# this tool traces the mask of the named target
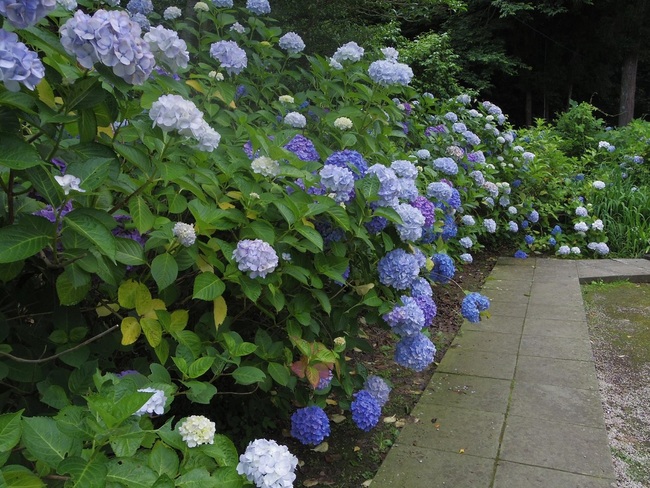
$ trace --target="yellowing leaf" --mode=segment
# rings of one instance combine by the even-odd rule
[[[214,307],[213,314],[214,318],[215,326],[218,330],[219,327],[224,321],[227,315],[227,305],[223,297],[219,296],[218,298],[214,299],[213,304],[214,302]]]
[[[188,322],[189,317],[188,310],[176,310],[171,313],[171,317],[170,332],[178,332],[183,330],[186,326]]]
[[[327,441],[323,442],[311,450],[315,452],[327,452],[329,448],[328,443]]]
[[[128,309],[132,309],[135,308],[135,304],[137,293],[138,288],[141,284],[133,280],[128,280],[120,284],[118,291],[118,301],[121,306]]]
[[[44,77],[36,87],[39,97],[39,99],[52,109],[56,109],[56,103],[54,93],[50,85]]]
[[[144,333],[147,340],[152,347],[156,347],[160,344],[162,337],[162,328],[160,324],[157,320],[150,318],[141,318],[140,325]]]
[[[166,305],[162,300],[158,299],[153,299],[149,302],[150,309],[140,315],[149,319],[157,319],[157,314],[156,316],[155,310],[166,310]]]
[[[354,446],[353,451],[356,452],[360,451],[362,449],[358,446]]]
[[[371,485],[373,480],[371,479],[365,481],[360,485],[364,488],[365,488],[369,487]]]
[[[199,256],[197,260],[197,265],[198,267],[201,272],[210,272],[210,273],[214,272],[214,267],[210,264],[201,256]]]
[[[360,285],[355,287],[355,291],[361,296],[363,296],[369,292],[369,291],[375,287],[375,283],[368,283],[370,284]]]
[[[256,220],[258,216],[257,212],[251,210],[247,210],[246,215],[246,217],[250,220]]]
[[[226,210],[231,209],[236,207],[232,204],[228,202],[222,202],[218,203],[218,205],[222,210]]]
[[[98,317],[105,317],[110,315],[114,312],[117,312],[120,308],[119,304],[113,303],[111,304],[107,304],[98,306],[96,309],[96,314],[97,312]]]
[[[141,328],[139,323],[137,319],[133,317],[125,317],[121,323],[120,329],[122,334],[121,345],[128,345],[132,344],[137,340],[141,333]]]
[[[386,416],[383,420],[384,423],[395,423],[397,420],[396,416],[394,414],[393,416],[387,417]]]
[[[432,259],[429,257],[428,257],[425,264],[426,270],[430,272],[433,268],[434,264]]]
[[[319,480],[309,479],[303,482],[303,486],[308,488],[311,487],[316,486],[319,484]]]
[[[201,93],[204,93],[204,90],[202,85],[196,80],[186,80],[186,84],[193,88],[197,91]]]
[[[312,227],[310,228],[315,229],[315,227],[313,223],[305,218],[301,218],[302,222],[305,226]]]
[[[330,419],[336,424],[343,422],[346,418],[344,415],[338,414],[335,414],[331,415]]]
[[[326,399],[326,404],[331,405],[338,405],[338,402],[336,400],[330,399]]]
[[[242,192],[236,191],[230,191],[226,193],[226,195],[236,200],[240,200],[242,196]]]
[[[461,448],[460,450],[459,448],[459,454],[463,454],[465,453],[465,449]]]

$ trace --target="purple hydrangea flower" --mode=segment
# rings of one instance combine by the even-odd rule
[[[487,310],[490,305],[490,300],[482,294],[476,292],[472,292],[465,296],[461,305],[461,310],[462,316],[470,322],[476,323],[480,321],[480,312]]]
[[[238,74],[247,67],[247,56],[245,51],[239,47],[235,41],[227,41],[223,40],[211,44],[210,49],[210,56],[219,61],[221,66],[229,75]]]
[[[468,253],[464,253],[459,256],[460,260],[464,263],[469,264],[473,262],[473,258],[471,254]]]
[[[380,407],[384,406],[388,400],[391,389],[383,378],[375,375],[369,375],[364,383],[363,391],[364,390],[371,394],[375,399]]]
[[[351,403],[352,418],[355,424],[363,431],[369,431],[377,425],[381,414],[381,408],[374,396],[369,392],[365,390],[361,390],[355,394],[355,398]]]
[[[273,247],[260,239],[251,240],[245,239],[238,242],[235,250],[233,253],[233,258],[238,264],[239,270],[243,272],[249,272],[249,277],[252,278],[260,277],[264,278],[269,273],[273,272],[278,265],[278,257]]]
[[[320,156],[317,151],[312,141],[301,134],[297,134],[283,147],[289,151],[294,153],[301,161],[314,162],[320,160]]]
[[[463,136],[469,145],[474,146],[479,145],[481,142],[480,138],[474,133],[468,130],[462,133]]]
[[[400,365],[418,372],[422,371],[428,367],[434,360],[436,352],[436,348],[428,337],[421,333],[402,338],[396,345],[394,360]]]
[[[388,221],[386,218],[378,216],[374,216],[370,221],[365,224],[365,226],[369,233],[374,234],[378,234],[384,230],[388,226]]]
[[[324,390],[328,387],[329,387],[333,378],[333,374],[331,370],[327,370],[326,376],[320,376],[319,382],[318,383],[315,388],[315,391],[320,391]]]
[[[437,306],[434,301],[432,297],[424,295],[419,295],[414,297],[418,305],[422,311],[424,316],[424,327],[431,326],[435,317],[437,313]]]
[[[354,175],[355,180],[359,179],[365,176],[368,170],[368,165],[366,161],[360,153],[356,151],[347,149],[345,150],[335,152],[328,156],[324,163],[327,165],[334,165],[343,168],[349,169]]]
[[[425,278],[419,277],[414,280],[411,285],[411,295],[416,298],[420,296],[433,297],[433,292],[431,286]]]
[[[322,408],[315,406],[309,406],[297,410],[291,417],[291,435],[305,445],[316,445],[321,443],[326,437],[330,435],[330,428],[329,419]]]
[[[388,324],[394,333],[402,337],[409,336],[418,333],[425,325],[425,320],[424,313],[419,306],[415,298],[402,295],[401,300],[403,305],[394,307],[393,309],[382,317]]]
[[[425,129],[425,135],[426,137],[430,137],[434,135],[435,134],[443,133],[447,133],[447,128],[442,124],[440,124],[436,126],[430,126]]]
[[[420,267],[415,256],[400,248],[398,248],[387,253],[378,263],[378,268],[379,279],[381,283],[387,286],[391,286],[398,290],[407,290],[418,276],[420,271]]]
[[[424,227],[430,227],[434,224],[435,220],[435,205],[431,202],[424,196],[419,196],[410,202],[413,207],[417,208],[422,214],[424,218]]]
[[[446,214],[444,219],[444,223],[441,234],[443,241],[447,241],[457,236],[458,228],[454,216],[450,214]]]
[[[14,92],[19,92],[21,83],[32,91],[45,75],[44,66],[35,52],[30,50],[24,43],[18,41],[18,35],[0,28],[0,78],[7,90]]]
[[[469,153],[468,152],[467,157],[468,161],[475,163],[482,164],[486,162],[486,159],[483,152],[481,151],[477,151]]]
[[[279,39],[279,47],[287,51],[288,53],[293,54],[299,53],[305,49],[305,44],[301,37],[297,34],[293,32],[288,32]]]
[[[445,254],[438,253],[433,255],[432,259],[434,264],[434,266],[430,274],[430,277],[432,281],[444,284],[449,283],[455,274],[455,267],[452,258]]]
[[[0,0],[0,12],[15,28],[23,29],[35,24],[44,17],[51,11],[55,9],[57,4],[56,0]]]

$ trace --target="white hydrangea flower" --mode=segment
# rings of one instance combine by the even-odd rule
[[[181,222],[177,222],[174,226],[172,231],[174,235],[183,246],[188,247],[192,246],[196,239],[196,235],[193,224],[188,224]]]
[[[163,13],[163,18],[166,20],[173,20],[180,17],[182,13],[181,9],[175,6],[171,6],[167,8],[166,8],[164,12]]]
[[[254,173],[262,175],[266,177],[276,177],[280,172],[280,164],[276,161],[268,157],[264,156],[260,156],[251,162],[251,168]]]
[[[604,189],[606,185],[604,182],[597,180],[592,183],[593,188],[599,190],[600,190]]]
[[[586,222],[580,221],[574,225],[574,230],[577,232],[585,232],[589,230],[589,226]]]
[[[289,95],[283,95],[279,96],[279,101],[282,103],[294,103],[294,97],[293,97]]]
[[[209,6],[204,2],[197,2],[194,7],[194,10],[198,12],[201,11],[208,12],[209,10]]]
[[[352,120],[346,117],[338,117],[334,122],[334,127],[342,131],[350,129],[354,126]]]
[[[603,221],[599,219],[596,219],[592,224],[592,229],[595,230],[599,231],[603,231],[604,227]]]
[[[183,441],[187,443],[188,447],[192,448],[204,444],[213,444],[216,430],[215,423],[203,416],[193,415],[188,417],[179,425],[178,430],[182,437]]]
[[[304,128],[307,122],[305,116],[297,112],[289,112],[284,118],[284,123],[292,127],[297,128]]]
[[[239,459],[239,463],[236,469],[239,474],[244,476],[258,488],[292,488],[296,476],[294,472],[299,461],[285,446],[277,444],[274,440],[258,439],[251,442]]]
[[[134,415],[141,416],[145,414],[154,414],[161,415],[164,413],[164,409],[166,401],[166,397],[163,391],[158,389],[150,388],[143,388],[137,390],[140,392],[154,393],[147,401]]]
[[[581,251],[579,247],[571,247],[570,251],[571,251],[572,254],[581,254]]]
[[[72,189],[78,192],[86,192],[82,189],[79,186],[81,182],[80,178],[74,176],[69,174],[62,176],[58,176],[58,175],[54,177],[57,182],[63,188],[65,196],[69,194]]]

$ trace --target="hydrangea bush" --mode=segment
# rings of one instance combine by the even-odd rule
[[[394,331],[396,364],[423,372],[436,358],[430,325],[436,313],[435,287],[452,286],[456,267],[473,261],[471,253],[499,239],[520,239],[527,249],[555,250],[568,256],[607,253],[603,222],[587,202],[563,201],[563,213],[540,197],[547,163],[534,139],[524,148],[498,106],[465,95],[443,100],[410,88],[413,73],[393,47],[374,52],[350,41],[332,53],[305,57],[299,33],[285,33],[264,16],[272,10],[267,0],[249,0],[244,7],[225,1],[195,4],[196,19],[182,19],[174,8],[152,13],[152,2],[132,0],[125,10],[110,1],[100,9],[55,10],[54,1],[0,3],[5,28],[0,29],[0,132],[0,280],[4,298],[0,316],[0,377],[5,387],[3,413],[0,417],[0,475],[18,486],[44,486],[44,479],[81,486],[103,479],[117,487],[126,479],[139,485],[292,486],[297,460],[285,447],[264,439],[253,440],[240,458],[233,442],[223,433],[230,411],[219,409],[218,395],[253,398],[267,409],[261,425],[292,421],[292,434],[305,444],[318,444],[329,435],[327,400],[333,389],[360,429],[372,429],[391,390],[383,380],[344,360],[346,350],[370,348],[361,327]],[[478,320],[489,304],[476,298],[463,308],[469,320]]]

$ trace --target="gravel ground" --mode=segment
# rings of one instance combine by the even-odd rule
[[[590,332],[602,398],[606,424],[619,488],[650,488],[650,285],[639,285],[627,283],[605,284],[595,284],[584,287],[584,295]]]

